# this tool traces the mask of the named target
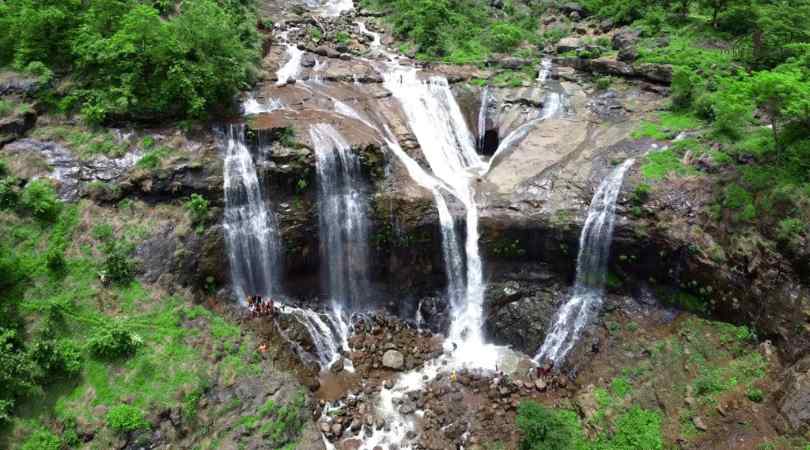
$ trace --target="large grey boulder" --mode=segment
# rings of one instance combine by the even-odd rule
[[[618,50],[618,60],[626,62],[632,62],[636,60],[638,56],[636,48],[640,35],[640,31],[629,28],[623,28],[615,33],[612,38],[612,45],[615,50]]]
[[[389,368],[395,370],[401,370],[404,365],[404,355],[400,352],[396,350],[389,350],[384,353],[382,362],[384,367]]]
[[[810,355],[800,360],[790,368],[786,372],[782,387],[781,398],[779,402],[779,410],[793,430],[799,431],[806,429],[810,426]]]

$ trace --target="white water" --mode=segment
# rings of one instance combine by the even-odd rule
[[[360,306],[369,292],[368,271],[368,239],[369,241],[366,195],[361,189],[363,181],[358,158],[342,135],[333,127],[327,124],[317,124],[310,127],[310,135],[315,149],[318,189],[319,229],[321,248],[321,260],[324,265],[324,280],[330,299],[347,310],[351,310],[356,306]]]
[[[354,8],[353,0],[326,0],[320,2],[320,11],[322,16],[331,17],[335,17],[339,16],[342,12],[350,10]]]
[[[580,237],[576,278],[573,295],[559,310],[551,330],[534,360],[541,362],[548,360],[555,365],[563,361],[576,342],[582,330],[599,310],[602,304],[607,274],[607,267],[614,226],[616,203],[626,171],[632,166],[635,160],[629,159],[616,168],[602,181],[595,194],[590,205],[587,218]]]
[[[296,44],[288,43],[286,52],[288,59],[286,63],[277,71],[277,80],[276,85],[282,85],[287,84],[289,80],[294,80],[296,76],[300,73],[302,56],[304,52],[298,48]]]
[[[315,149],[318,189],[319,229],[323,284],[326,288],[331,308],[330,318],[335,326],[341,346],[347,351],[349,328],[345,313],[362,308],[367,301],[370,290],[369,278],[368,219],[367,194],[361,190],[363,181],[358,158],[342,135],[329,124],[317,124],[310,127],[310,135]]]
[[[226,240],[234,287],[234,292],[240,302],[246,302],[246,296],[258,294],[267,297],[278,294],[278,283],[280,271],[280,248],[276,220],[272,212],[266,208],[253,161],[244,139],[244,125],[230,125],[228,129],[224,174],[224,186],[226,206],[224,217]]]
[[[561,115],[568,108],[567,101],[568,98],[566,93],[558,83],[550,87],[547,86],[547,81],[552,68],[552,62],[550,58],[544,58],[541,63],[537,81],[542,86],[547,87],[542,108],[537,116],[531,119],[511,132],[500,142],[498,147],[480,174],[484,175],[488,173],[496,162],[501,158],[503,153],[509,150],[524,140],[531,130],[540,122]]]
[[[461,367],[495,369],[501,351],[498,347],[486,344],[483,335],[483,304],[485,289],[482,264],[479,252],[478,211],[472,184],[477,174],[484,166],[475,150],[474,139],[467,126],[460,109],[445,79],[436,76],[424,81],[419,79],[416,69],[393,66],[384,75],[384,85],[400,103],[412,130],[433,173],[464,206],[465,212],[466,237],[463,252],[459,245],[454,223],[443,196],[434,194],[442,226],[443,250],[448,280],[448,295],[452,309],[452,320],[445,349],[453,352],[454,363]]]
[[[253,95],[249,95],[242,104],[243,115],[255,115],[265,113],[269,113],[284,107],[283,103],[277,99],[270,99],[265,103],[260,103]]]
[[[278,309],[281,314],[289,315],[295,318],[307,331],[311,337],[314,345],[320,366],[325,369],[340,359],[340,348],[345,344],[344,350],[348,348],[348,342],[343,338],[341,326],[344,322],[340,322],[331,315],[325,315],[306,308],[299,308],[287,305],[278,305]],[[326,321],[332,322],[331,327]]]
[[[489,102],[489,86],[485,86],[481,95],[481,103],[478,118],[478,150],[482,152],[484,144],[486,131],[486,123],[488,116]]]

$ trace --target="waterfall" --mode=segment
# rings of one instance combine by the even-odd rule
[[[489,86],[485,86],[481,95],[481,103],[478,118],[478,150],[482,153],[484,149],[486,130],[486,122],[488,117],[489,99]]]
[[[434,175],[445,185],[447,190],[464,205],[466,212],[466,238],[463,253],[459,246],[454,223],[442,194],[433,189],[440,218],[443,243],[443,252],[448,280],[448,295],[452,308],[452,320],[446,347],[450,348],[459,346],[454,356],[460,364],[467,363],[477,367],[494,367],[497,356],[491,347],[485,345],[482,331],[483,321],[483,303],[485,289],[481,259],[479,254],[478,211],[471,182],[483,164],[476,152],[474,139],[466,124],[460,109],[445,78],[433,77],[426,81],[419,80],[416,69],[394,66],[384,74],[384,85],[400,103],[410,126]]]
[[[301,61],[304,52],[298,48],[296,44],[292,44],[288,43],[286,52],[289,59],[277,72],[277,80],[276,85],[285,85],[290,79],[294,80],[299,73],[301,68]]]
[[[327,124],[317,124],[310,127],[310,134],[315,150],[318,185],[319,233],[323,284],[327,289],[331,307],[331,316],[343,347],[348,350],[348,326],[343,311],[350,312],[364,304],[370,291],[369,274],[368,223],[366,198],[367,194],[361,190],[363,182],[358,158],[344,138],[335,128]]]
[[[582,330],[601,307],[607,275],[607,267],[614,226],[616,203],[626,172],[635,161],[631,158],[613,170],[600,184],[592,200],[580,237],[576,271],[576,277],[573,295],[559,310],[552,328],[535,359],[538,363],[548,360],[555,364],[562,362],[577,340]]]
[[[244,115],[255,115],[264,113],[268,113],[283,108],[284,106],[283,102],[277,99],[271,99],[266,103],[260,103],[253,95],[249,95],[242,104],[242,111]]]
[[[224,216],[224,225],[234,290],[240,302],[244,302],[247,295],[257,294],[269,297],[279,293],[278,285],[280,269],[280,247],[276,220],[272,212],[266,208],[252,157],[245,143],[244,125],[229,125],[227,132],[227,145],[224,166],[224,186],[226,206]]]
[[[309,309],[295,307],[287,305],[279,305],[279,311],[283,314],[291,316],[306,329],[311,338],[316,351],[316,355],[319,363],[322,368],[327,368],[337,361],[340,356],[340,346],[344,346],[344,339],[342,336],[342,323],[331,316],[322,314]],[[344,347],[348,347],[347,341]],[[299,345],[293,342],[297,346]]]

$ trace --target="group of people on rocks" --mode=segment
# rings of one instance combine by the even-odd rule
[[[247,297],[248,308],[252,317],[272,317],[274,312],[274,303],[272,298],[265,298],[258,294],[256,295],[251,295]]]

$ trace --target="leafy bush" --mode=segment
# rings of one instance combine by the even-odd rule
[[[13,209],[17,207],[19,198],[19,192],[17,186],[17,179],[10,176],[0,178],[0,209]]]
[[[197,193],[191,195],[190,199],[184,204],[185,209],[189,212],[192,222],[196,224],[204,223],[207,219],[209,211],[209,201]]]
[[[137,335],[125,329],[119,324],[109,325],[98,328],[90,338],[88,343],[88,347],[92,355],[100,359],[114,359],[126,357],[135,353],[142,344],[141,338]]]
[[[351,41],[350,35],[346,32],[342,31],[337,33],[335,39],[337,43],[345,45],[349,44]]]
[[[506,2],[503,9],[496,12],[490,9],[488,3],[468,0],[365,0],[364,6],[386,11],[385,19],[392,24],[394,33],[400,38],[415,43],[419,57],[425,59],[442,59],[454,63],[467,63],[484,62],[492,52],[510,52],[518,47],[527,38],[536,37],[537,25],[530,9],[515,2]]]
[[[30,394],[38,387],[35,380],[36,372],[36,366],[26,352],[16,330],[5,328],[4,324],[0,329],[0,385],[4,387],[0,392],[0,424],[9,419],[13,408],[17,400]]]
[[[120,284],[125,284],[131,281],[134,276],[135,264],[130,255],[134,249],[133,245],[125,240],[114,240],[109,241],[104,245],[103,250],[105,257],[103,268],[105,275],[113,282]]]
[[[106,418],[107,426],[113,430],[119,432],[130,432],[149,428],[149,424],[145,418],[144,412],[138,408],[127,404],[120,404],[110,409]]]
[[[747,395],[748,399],[752,401],[757,403],[761,403],[764,399],[764,393],[760,388],[750,387],[747,391],[746,395]]]
[[[643,205],[648,201],[651,194],[652,189],[650,185],[645,183],[641,183],[636,186],[631,197],[631,201],[634,205],[639,206]]]
[[[634,449],[657,450],[663,449],[663,442],[661,426],[662,420],[660,413],[646,410],[635,406],[618,417],[614,424],[614,433],[607,439],[601,439],[598,448],[608,450],[619,450]]]
[[[162,159],[169,155],[170,151],[167,147],[160,147],[159,148],[153,149],[148,152],[141,157],[136,164],[138,167],[146,169],[156,169],[160,167]]]
[[[69,378],[78,375],[81,370],[82,365],[81,350],[74,342],[67,340],[59,340],[55,341],[47,340],[40,340],[34,342],[30,347],[30,355],[32,360],[38,367],[41,371],[44,378],[48,380],[56,378]]]
[[[20,199],[20,206],[24,209],[30,211],[32,215],[42,220],[53,220],[58,216],[61,206],[54,189],[48,182],[41,180],[35,180],[28,183],[23,190]]]
[[[777,230],[777,238],[781,241],[789,243],[793,242],[795,238],[802,234],[807,229],[807,225],[799,219],[793,218],[787,218],[779,222]]]
[[[520,27],[514,24],[503,22],[498,22],[490,29],[490,39],[492,49],[497,52],[507,52],[518,46],[524,39],[524,32]]]
[[[574,448],[576,443],[581,439],[581,430],[578,425],[575,413],[567,411],[553,411],[536,402],[530,401],[525,401],[520,403],[516,420],[517,425],[523,434],[520,445],[520,450],[565,450]]]
[[[613,82],[613,78],[609,76],[603,76],[605,77],[600,77],[597,79],[595,84],[597,89],[601,90],[605,90],[609,89]]]
[[[62,446],[61,440],[54,434],[48,430],[40,429],[31,434],[22,445],[21,450],[61,450]]]

